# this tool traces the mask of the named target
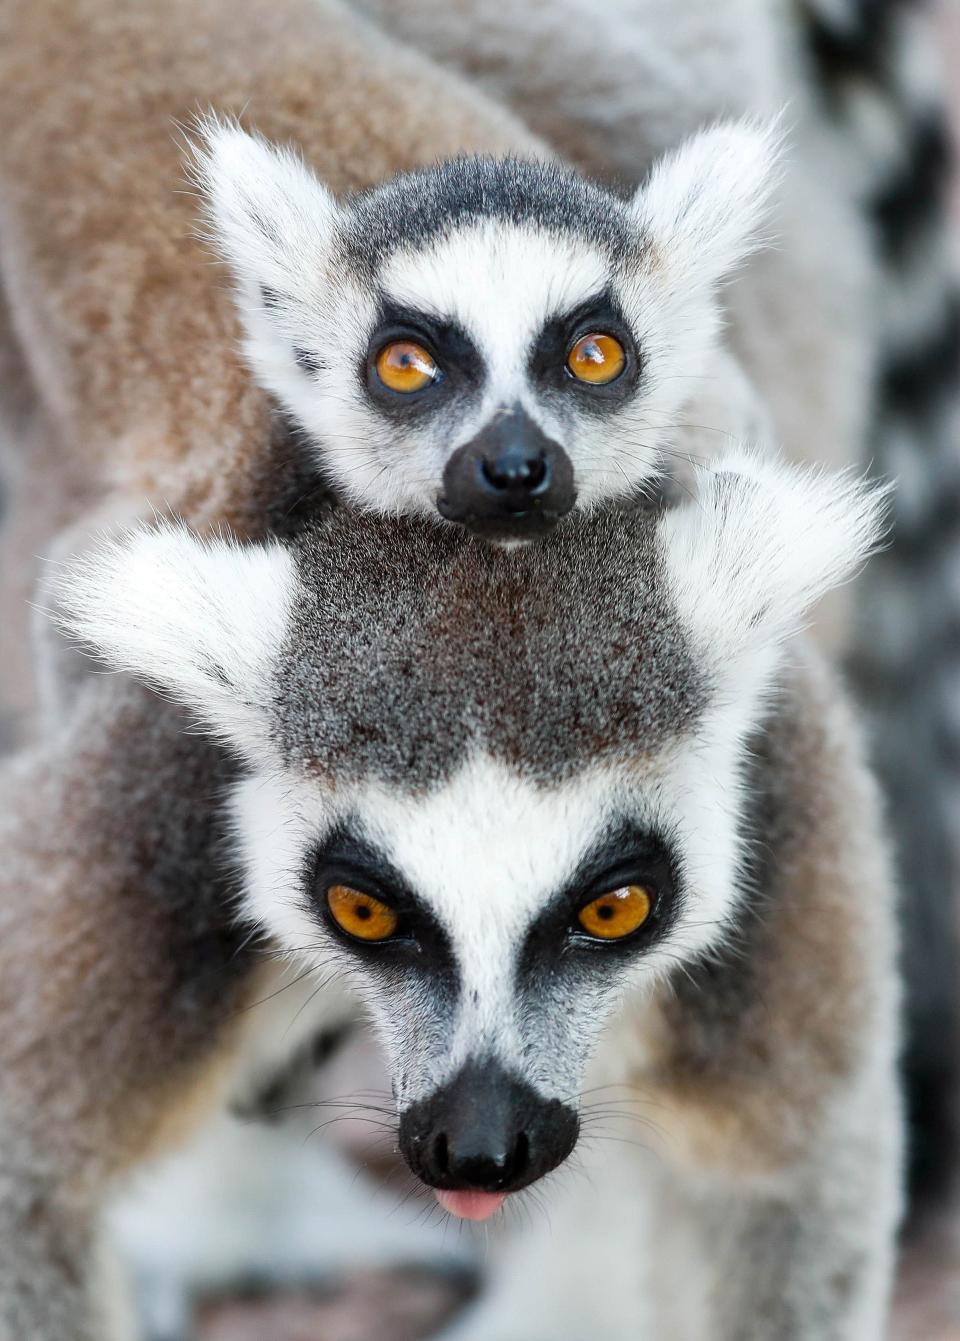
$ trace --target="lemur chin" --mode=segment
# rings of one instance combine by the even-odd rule
[[[386,184],[339,203],[292,150],[277,149],[229,124],[204,122],[196,151],[196,176],[207,197],[212,236],[235,272],[250,366],[309,438],[321,470],[341,494],[376,512],[428,513],[493,539],[522,540],[547,532],[572,509],[640,496],[663,471],[662,447],[715,343],[720,326],[716,286],[753,248],[769,192],[777,147],[774,131],[745,123],[721,124],[700,134],[660,162],[632,199],[624,200],[553,163],[518,159],[460,158],[396,177]]]

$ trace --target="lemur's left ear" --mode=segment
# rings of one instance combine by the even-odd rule
[[[58,621],[116,669],[128,671],[193,709],[203,722],[241,751],[261,750],[267,736],[272,664],[285,636],[296,583],[294,562],[288,551],[276,543],[245,546],[223,539],[202,541],[181,526],[167,525],[135,531],[106,543],[69,567],[55,586]]]
[[[883,536],[889,490],[868,486],[847,474],[829,474],[740,451],[698,470],[692,499],[662,514],[660,533],[669,585],[678,611],[706,659],[721,669],[744,655],[773,649],[795,630],[816,599],[851,576]]]
[[[333,196],[293,150],[275,147],[232,124],[211,117],[199,123],[193,149],[194,178],[207,200],[213,238],[251,299],[268,307],[286,298],[301,298],[305,279],[321,270],[320,263],[339,211]]]
[[[732,270],[755,248],[777,177],[777,165],[781,136],[777,127],[744,121],[721,123],[694,136],[654,165],[650,177],[634,196],[633,210],[660,264],[673,269],[677,277],[712,286]]]

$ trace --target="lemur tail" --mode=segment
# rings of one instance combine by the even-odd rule
[[[826,132],[834,133],[859,186],[877,266],[877,359],[869,469],[898,482],[891,544],[861,579],[859,618],[849,670],[873,719],[875,761],[886,789],[904,889],[903,954],[906,982],[905,1076],[911,1140],[909,1170],[915,1207],[942,1193],[957,1162],[956,1096],[960,1079],[960,962],[956,933],[960,861],[960,428],[960,298],[950,259],[950,133],[930,60],[933,20],[912,0],[802,0],[802,40],[818,91]]]

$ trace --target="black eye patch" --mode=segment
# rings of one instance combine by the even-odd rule
[[[306,906],[331,934],[371,967],[391,971],[427,973],[434,985],[456,992],[457,974],[453,953],[446,933],[385,854],[363,834],[359,826],[344,822],[332,831],[307,857],[303,878]],[[371,895],[397,913],[397,932],[388,940],[365,943],[343,937],[330,916],[327,904],[327,891],[335,885],[345,885]]]
[[[384,296],[381,300],[377,319],[359,373],[367,392],[379,409],[402,422],[423,417],[479,392],[485,380],[486,372],[480,352],[459,324],[396,303]],[[423,347],[438,368],[438,375],[430,385],[411,394],[399,394],[384,385],[377,373],[377,357],[389,343],[409,341]]]
[[[634,956],[661,939],[675,922],[682,906],[682,883],[674,845],[665,837],[625,821],[611,828],[587,854],[565,888],[558,893],[531,928],[519,959],[519,976],[529,984],[545,973],[554,974],[575,963],[580,971],[608,972],[612,963]],[[597,940],[583,934],[578,922],[578,911],[595,898],[630,885],[642,886],[651,896],[651,913],[638,932],[622,940]]]
[[[631,330],[611,293],[603,293],[586,300],[574,310],[549,318],[533,345],[528,367],[531,380],[542,391],[575,398],[578,407],[591,412],[604,413],[618,409],[635,391],[642,374],[642,359]],[[579,339],[591,333],[612,335],[623,348],[625,359],[624,369],[615,380],[605,384],[583,383],[570,376],[567,363],[570,351]]]

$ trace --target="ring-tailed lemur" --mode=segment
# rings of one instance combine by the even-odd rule
[[[413,1173],[456,1215],[487,1219],[510,1197],[557,1170],[549,1272],[534,1235],[460,1336],[592,1339],[602,1317],[604,1341],[637,1336],[643,1296],[658,1297],[653,1333],[718,1338],[874,1340],[882,1332],[899,1198],[893,896],[874,794],[837,689],[812,655],[785,657],[785,642],[812,601],[859,563],[877,537],[878,500],[848,483],[740,455],[696,473],[694,498],[672,508],[573,519],[537,546],[503,550],[420,519],[374,519],[334,509],[298,527],[288,539],[246,548],[163,526],[103,548],[68,574],[62,589],[70,628],[109,660],[178,698],[244,760],[230,794],[230,823],[242,861],[242,914],[309,970],[339,976],[366,1005],[391,1067],[401,1149]],[[581,1233],[593,1193],[562,1175],[590,1112],[584,1069],[595,1052],[594,1077],[633,1084],[652,1120],[662,1164],[624,1153],[602,1205],[608,1235],[588,1248]],[[678,1270],[686,1283],[678,1297],[662,1284]],[[577,1270],[601,1254],[605,1269]]]
[[[437,514],[487,536],[517,539],[544,533],[576,504],[590,507],[642,491],[661,473],[672,432],[716,353],[721,318],[715,289],[752,249],[772,184],[775,136],[747,123],[721,125],[704,132],[656,165],[647,183],[628,202],[555,164],[518,159],[462,158],[403,176],[342,204],[291,151],[278,151],[236,127],[211,121],[197,154],[197,175],[208,196],[214,237],[236,272],[251,368],[310,438],[319,468],[347,499],[376,510]]]

